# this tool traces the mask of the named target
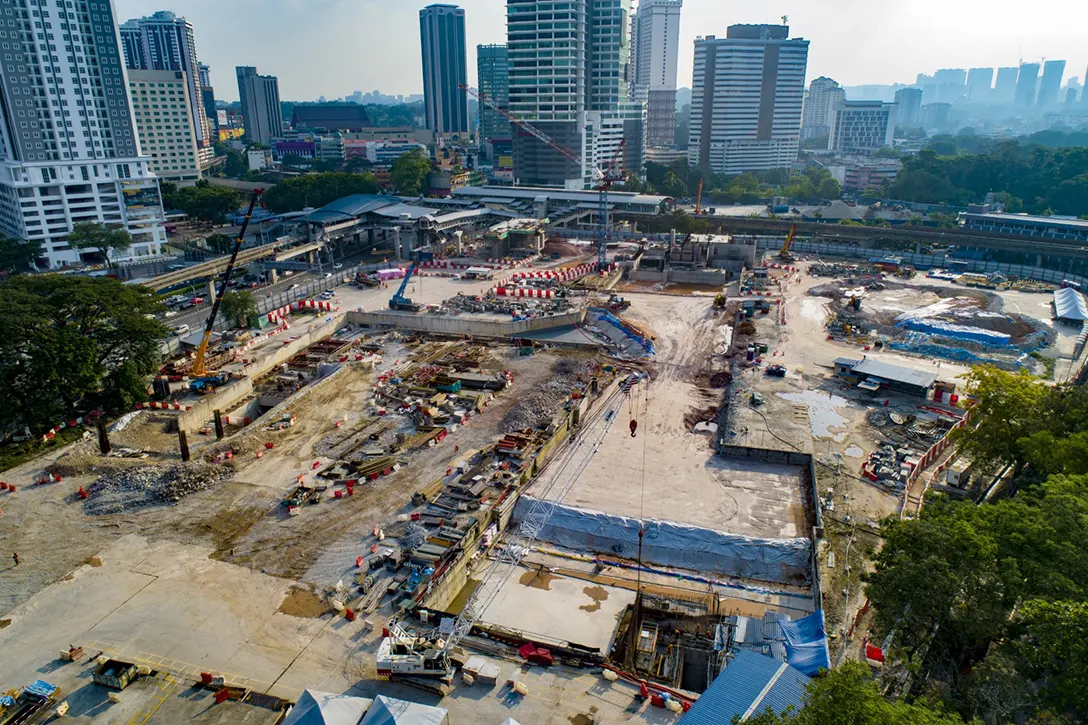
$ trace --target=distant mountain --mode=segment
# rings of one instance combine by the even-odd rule
[[[686,87],[677,89],[676,102],[676,110],[679,111],[686,105],[691,104],[692,90]]]

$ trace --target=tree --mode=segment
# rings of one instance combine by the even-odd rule
[[[129,399],[124,396],[140,393],[139,384],[158,366],[159,344],[167,330],[152,314],[163,309],[155,294],[145,287],[125,284],[116,279],[51,275],[22,275],[7,280],[0,289],[0,344],[0,418],[8,423],[41,430],[99,404],[110,404],[115,411]]]
[[[128,249],[132,243],[132,238],[128,230],[119,224],[107,226],[97,222],[77,222],[67,237],[68,244],[75,249],[84,250],[94,250],[102,257],[110,270],[114,267],[110,255],[111,251]]]
[[[974,366],[965,376],[967,392],[975,401],[972,411],[973,424],[956,430],[954,440],[962,453],[967,454],[982,471],[994,471],[1004,464],[1013,464],[1018,471],[1027,460],[1019,442],[1039,430],[1037,415],[1047,393],[1046,388],[1027,373],[1010,373],[988,365]]]
[[[246,290],[230,291],[223,296],[222,304],[222,312],[234,327],[240,328],[249,326],[257,314],[257,306],[252,293]]]
[[[665,195],[675,198],[681,197],[687,192],[687,187],[683,180],[670,170],[666,175],[660,188]]]
[[[213,223],[222,223],[227,215],[237,210],[243,204],[243,195],[238,191],[230,187],[214,185],[206,180],[201,180],[194,186],[181,189],[176,193],[176,201],[178,208],[191,217]]]
[[[824,673],[810,682],[801,710],[780,715],[765,711],[750,718],[745,722],[757,725],[963,725],[963,721],[958,715],[947,713],[922,701],[914,704],[901,701],[889,701],[882,696],[866,665],[855,661],[848,661],[838,668]],[[740,722],[738,717],[733,722]]]
[[[0,233],[0,274],[12,274],[35,269],[35,262],[42,252],[42,243],[38,241],[14,239]]]
[[[1088,714],[1088,603],[1081,602],[1033,600],[1025,603],[1021,612],[1021,620],[1025,629],[1024,639],[1019,643],[1019,649],[1028,665],[1033,676],[1047,682],[1047,697],[1059,710],[1074,710]]]
[[[817,191],[818,195],[823,199],[833,200],[841,198],[842,193],[841,186],[838,181],[833,178],[829,177],[820,182]]]
[[[249,169],[248,162],[241,152],[233,149],[228,149],[226,153],[226,160],[224,163],[224,174],[229,177],[236,178],[242,177]]]
[[[415,149],[397,158],[390,171],[390,180],[400,194],[410,196],[419,195],[422,191],[426,177],[432,168],[432,162],[422,149]]]
[[[205,241],[211,251],[215,252],[222,255],[228,254],[232,249],[234,240],[226,234],[216,233],[208,236]]]
[[[265,206],[274,213],[282,213],[301,210],[310,207],[320,207],[345,196],[357,194],[370,194],[377,193],[379,188],[375,177],[369,173],[356,174],[344,173],[323,173],[319,174],[307,174],[282,181],[266,191],[262,199]]]

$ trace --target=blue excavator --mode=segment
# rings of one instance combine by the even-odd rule
[[[417,270],[417,264],[413,263],[409,268],[398,289],[395,294],[391,297],[388,304],[390,309],[404,311],[417,312],[422,309],[422,305],[403,295],[410,280]]]

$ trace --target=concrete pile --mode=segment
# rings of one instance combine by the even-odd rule
[[[178,464],[169,466],[143,466],[116,471],[102,476],[88,487],[89,498],[84,503],[85,512],[90,515],[104,515],[122,513],[146,507],[173,503],[190,494],[210,488],[232,475],[233,469],[227,466],[216,466],[204,464]]]

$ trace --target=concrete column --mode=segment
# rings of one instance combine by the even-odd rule
[[[453,233],[456,239],[456,252],[458,256],[462,256],[463,250],[462,243],[463,231],[458,230]]]
[[[274,284],[278,281],[278,271],[274,268],[269,271],[269,278],[271,283]]]
[[[306,254],[308,264],[312,266],[315,264],[315,255],[314,251],[311,251]]]
[[[1043,255],[1041,254],[1037,254],[1036,257],[1036,261],[1035,266],[1039,268],[1043,268]]]
[[[209,301],[214,300],[216,293],[215,282],[217,281],[213,278],[208,280],[208,297]]]
[[[400,238],[400,231],[399,227],[395,227],[392,229],[393,239],[393,250],[398,260],[403,260]]]
[[[915,243],[914,252],[916,254],[921,254],[921,242],[917,242]]]

